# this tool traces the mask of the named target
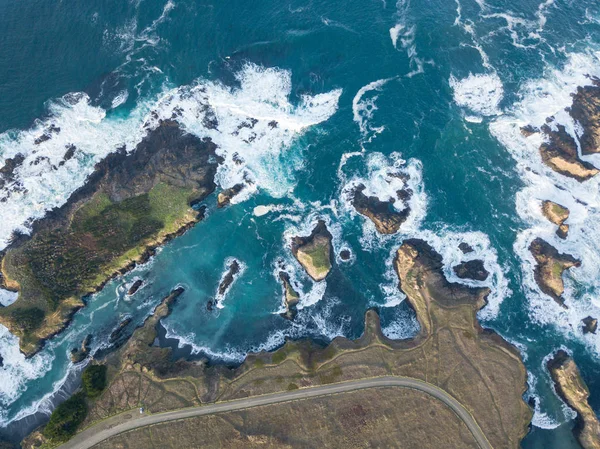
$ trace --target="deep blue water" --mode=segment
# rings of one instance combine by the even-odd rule
[[[578,447],[571,435],[572,416],[552,392],[543,359],[563,345],[572,352],[591,391],[590,403],[600,412],[600,336],[582,334],[579,322],[584,315],[600,315],[600,245],[598,241],[598,180],[580,186],[544,170],[535,146],[524,144],[515,128],[560,113],[578,84],[599,73],[600,7],[595,1],[538,0],[370,1],[197,2],[182,0],[93,1],[0,1],[0,163],[18,153],[61,160],[66,143],[75,143],[81,152],[59,171],[49,165],[17,174],[27,192],[14,194],[0,206],[0,242],[46,209],[60,204],[83,182],[95,163],[124,142],[131,150],[142,137],[141,124],[153,109],[168,116],[173,106],[182,106],[187,131],[214,139],[229,162],[236,151],[245,161],[242,167],[226,163],[219,175],[220,186],[229,187],[247,170],[257,189],[245,192],[239,203],[218,211],[210,197],[208,218],[183,236],[168,244],[150,263],[107,285],[76,317],[70,328],[29,361],[19,355],[15,338],[0,329],[0,352],[6,365],[0,371],[0,417],[8,433],[28,428],[18,418],[48,412],[58,399],[52,392],[76,385],[76,374],[68,360],[68,351],[92,329],[98,335],[94,347],[102,347],[113,328],[128,315],[138,324],[175,285],[185,285],[186,292],[164,324],[168,337],[177,339],[186,350],[218,362],[239,363],[248,351],[276,348],[287,338],[310,336],[325,342],[338,335],[359,337],[366,308],[379,306],[386,334],[399,338],[415,333],[415,318],[402,301],[391,266],[392,251],[407,237],[425,237],[443,256],[448,269],[461,258],[483,258],[492,277],[485,283],[495,290],[480,320],[520,347],[531,376],[529,395],[538,401],[534,426],[523,448]],[[412,175],[411,217],[398,235],[382,238],[348,206],[345,191],[359,180],[380,197],[387,195],[386,173],[395,165]],[[568,313],[539,292],[533,281],[526,246],[538,234],[583,260],[583,266],[566,275]],[[290,236],[309,233],[317,218],[325,218],[332,232],[336,249],[350,248],[352,261],[338,261],[325,283],[313,284],[288,252]],[[279,317],[283,295],[275,273],[281,259],[303,292],[302,307],[294,323]],[[555,241],[553,227],[536,212],[542,199],[558,200],[572,209],[569,241]],[[259,119],[259,127],[275,116],[282,126],[249,144],[228,132],[248,116]],[[244,269],[216,311],[207,311],[229,258],[243,262]],[[220,115],[221,128],[216,134],[202,127],[193,112],[201,86]],[[50,122],[61,126],[61,134],[34,149],[32,141]],[[133,298],[125,297],[126,285],[139,276],[147,282]],[[457,247],[463,240],[475,247],[475,253],[464,257]],[[269,206],[271,212],[261,215],[257,206]]]

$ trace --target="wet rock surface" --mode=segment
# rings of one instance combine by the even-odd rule
[[[361,184],[354,191],[354,196],[352,202],[353,206],[360,214],[365,216],[373,222],[378,232],[382,234],[393,234],[397,232],[402,224],[406,221],[410,213],[410,208],[407,207],[401,211],[396,210],[394,207],[395,200],[381,201],[377,196],[366,196],[363,192],[366,187]],[[410,198],[411,192],[407,190],[403,190],[398,192],[399,197],[406,199]]]
[[[222,191],[218,194],[217,199],[217,206],[220,208],[224,207],[230,204],[231,200],[244,189],[244,184],[237,184],[232,187],[228,189]]]
[[[583,329],[584,334],[590,333],[595,334],[596,334],[597,329],[598,325],[598,321],[597,319],[590,316],[586,317],[587,318],[582,319]]]
[[[565,239],[567,238],[569,229],[569,225],[564,223],[569,217],[570,213],[569,209],[554,202],[547,200],[542,202],[542,211],[545,217],[551,222],[558,226],[556,233],[560,238]]]

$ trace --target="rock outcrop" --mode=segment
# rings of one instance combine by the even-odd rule
[[[478,259],[463,262],[453,267],[454,272],[459,278],[464,279],[470,279],[478,281],[484,281],[489,277],[489,272],[485,269],[483,261]]]
[[[230,204],[233,197],[234,197],[242,191],[244,187],[244,184],[237,184],[232,187],[224,190],[218,193],[217,198],[217,207],[222,208]]]
[[[139,289],[143,285],[144,281],[141,279],[139,279],[135,281],[128,290],[127,295],[130,296],[134,295]]]
[[[564,239],[568,236],[569,225],[564,223],[569,217],[570,213],[569,209],[554,202],[547,200],[542,202],[542,211],[545,217],[551,222],[558,226],[556,233],[560,238]]]
[[[598,325],[598,321],[597,319],[590,316],[587,317],[583,319],[582,318],[583,330],[584,334],[591,333],[595,334],[597,330]]]
[[[588,403],[589,391],[573,359],[564,350],[559,350],[552,359],[548,362],[547,366],[554,383],[556,391],[565,402],[577,412],[577,421],[573,431],[577,439],[584,449],[600,449],[600,423],[593,410]]]
[[[577,92],[573,97],[573,103],[570,109],[570,114],[579,124],[583,131],[580,139],[581,150],[583,155],[587,155],[596,153],[600,153],[600,81],[594,78],[591,85],[578,88]]]
[[[540,146],[540,152],[543,162],[555,171],[566,176],[573,178],[580,182],[583,182],[598,174],[599,170],[595,168],[592,164],[579,158],[577,148],[577,143],[566,131],[563,125],[557,125],[557,131],[552,130],[548,125],[544,125],[542,129],[548,140]]]
[[[89,333],[84,339],[81,344],[80,348],[73,348],[70,354],[71,361],[75,364],[79,363],[85,359],[86,359],[89,354],[90,347],[93,336]]]
[[[297,305],[300,299],[300,296],[293,286],[292,286],[289,274],[284,271],[279,271],[279,278],[282,282],[284,298],[285,299],[286,311],[282,315],[285,319],[293,320],[297,313]]]
[[[332,257],[333,253],[332,236],[328,230],[326,224],[323,220],[319,220],[309,237],[293,237],[292,242],[291,249],[294,256],[303,267],[311,278],[316,281],[321,281],[328,275],[332,267]]]
[[[459,245],[459,248],[463,254],[467,254],[472,252],[475,250],[469,244],[465,242],[461,242]]]
[[[571,255],[559,253],[558,250],[541,238],[537,238],[530,244],[529,249],[537,263],[534,274],[535,279],[542,292],[552,297],[557,303],[566,308],[562,296],[564,292],[564,285],[562,277],[564,271],[572,267],[579,267],[582,263]]]
[[[397,232],[402,224],[406,221],[410,213],[410,209],[408,206],[399,212],[394,207],[395,200],[381,201],[375,196],[366,196],[363,192],[366,187],[361,184],[354,191],[352,203],[354,207],[360,214],[365,216],[373,222],[378,232],[382,234],[393,234]],[[398,196],[408,199],[412,193],[408,190],[398,191]]]

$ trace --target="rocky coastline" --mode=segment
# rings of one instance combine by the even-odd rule
[[[202,140],[184,132],[175,121],[163,121],[148,134],[129,155],[122,149],[110,155],[98,164],[85,185],[73,193],[65,205],[48,213],[46,217],[34,223],[31,235],[16,235],[2,256],[2,278],[3,286],[20,293],[17,302],[0,310],[0,321],[20,338],[21,349],[28,357],[38,351],[47,339],[63,330],[69,323],[74,313],[85,304],[82,298],[101,289],[109,280],[130,270],[137,264],[145,262],[153,255],[156,248],[187,231],[203,218],[203,210],[194,210],[190,205],[199,203],[215,190],[214,178],[216,171],[215,145],[208,139]]]

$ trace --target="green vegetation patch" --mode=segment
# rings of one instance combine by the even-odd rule
[[[88,408],[85,399],[84,393],[80,392],[75,394],[57,407],[52,414],[48,423],[43,431],[44,436],[55,442],[62,442],[67,440],[74,435],[79,425],[83,422],[87,415]]]
[[[329,249],[327,245],[317,245],[313,248],[307,249],[302,250],[311,260],[314,267],[321,272],[329,270],[331,266],[329,255]]]
[[[107,385],[107,367],[104,365],[89,365],[84,371],[82,375],[82,383],[84,391],[89,398],[98,398]]]
[[[45,313],[42,309],[35,307],[29,308],[19,308],[12,311],[10,315],[12,320],[13,320],[24,334],[31,333],[40,327],[45,317]]]

